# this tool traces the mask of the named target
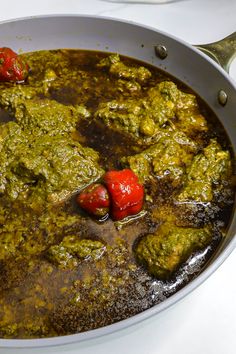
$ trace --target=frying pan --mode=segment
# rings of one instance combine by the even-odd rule
[[[218,117],[225,129],[231,142],[233,154],[236,150],[236,85],[228,75],[215,61],[221,64],[225,69],[229,69],[229,64],[236,52],[236,34],[231,35],[223,41],[198,47],[206,53],[211,55],[211,59],[196,48],[174,37],[149,27],[128,22],[103,17],[72,15],[50,15],[25,18],[0,23],[0,45],[9,47],[18,52],[25,52],[43,49],[74,48],[115,52],[144,61],[155,66],[179,79],[190,87],[205,101]],[[60,345],[95,338],[125,328],[157,314],[177,302],[193,290],[209,277],[222,263],[234,249],[236,244],[236,216],[234,212],[225,238],[216,252],[200,275],[182,289],[161,303],[135,316],[108,326],[87,332],[64,336],[49,338],[20,340],[16,339],[0,339],[0,347],[39,347]]]

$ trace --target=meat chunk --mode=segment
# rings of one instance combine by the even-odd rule
[[[99,67],[105,67],[109,68],[109,70],[110,74],[118,78],[120,78],[131,81],[136,81],[141,84],[146,82],[151,76],[151,72],[146,68],[142,66],[136,67],[134,67],[128,66],[121,61],[119,56],[118,54],[114,54],[100,61],[97,65]]]
[[[126,166],[128,165],[138,176],[141,182],[144,182],[154,178],[161,180],[168,180],[175,187],[180,184],[181,181],[185,172],[186,166],[189,165],[193,157],[193,154],[196,150],[196,145],[192,140],[186,137],[184,133],[176,132],[176,133],[167,135],[160,138],[159,142],[140,153],[135,155],[123,158],[122,163]]]
[[[20,126],[24,129],[30,130],[34,132],[34,134],[40,135],[47,134],[51,135],[66,134],[75,131],[76,125],[81,118],[86,118],[90,116],[90,114],[87,109],[83,106],[76,106],[76,107],[64,105],[56,101],[47,99],[40,100],[35,99],[33,100],[27,100],[19,102],[19,103],[15,109],[15,116],[16,120]]]
[[[95,115],[96,118],[103,121],[105,125],[111,128],[128,134],[137,141],[138,144],[144,144],[149,145],[158,141],[160,137],[164,135],[166,129],[173,131],[179,130],[191,138],[191,136],[197,133],[202,133],[208,130],[205,118],[200,114],[195,96],[180,91],[173,82],[163,81],[147,91],[147,95],[142,98],[132,98],[115,100],[101,103],[98,108]]]
[[[26,100],[34,98],[37,94],[37,90],[33,87],[24,85],[15,85],[13,86],[12,86],[1,88],[0,93],[0,106],[5,109],[9,111],[12,114],[14,114],[16,108],[19,102],[23,101],[21,100]]]
[[[98,163],[99,156],[97,152],[90,148],[82,147],[79,143],[68,136],[59,135],[53,136],[46,134],[36,138],[31,132],[23,131],[16,122],[8,122],[4,127],[0,135],[0,149],[1,153],[0,164],[1,173],[0,178],[0,193],[4,193],[12,199],[16,199],[20,195],[27,193],[33,202],[41,204],[46,202],[51,203],[56,203],[61,202],[80,189],[91,183],[96,181],[104,172]]]
[[[94,260],[98,259],[102,256],[106,249],[105,245],[99,241],[87,239],[79,239],[78,237],[71,235],[73,236],[66,236],[59,245],[55,245],[50,247],[48,251],[48,256],[51,261],[56,264],[64,268],[73,267],[78,265],[81,260],[90,260],[94,259]]]
[[[229,177],[232,171],[230,155],[229,151],[223,151],[221,147],[214,138],[210,143],[203,151],[203,152],[195,156],[191,164],[187,170],[187,174],[184,181],[184,185],[182,190],[176,199],[181,202],[192,200],[199,202],[208,202],[212,201],[215,193],[220,191],[225,183],[229,183]]]
[[[137,245],[135,249],[135,254],[138,262],[144,265],[149,273],[155,277],[161,279],[168,279],[177,270],[181,263],[187,260],[191,253],[202,249],[208,245],[212,238],[212,232],[207,228],[198,228],[200,229],[178,227],[173,224],[167,223],[163,223],[155,233],[143,237]]]

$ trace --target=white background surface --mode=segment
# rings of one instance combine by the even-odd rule
[[[236,261],[236,255],[235,251],[224,263],[206,282],[180,302],[164,312],[153,318],[131,328],[90,342],[85,342],[64,347],[33,349],[0,349],[0,354],[14,354],[55,353],[73,354],[77,353],[86,354],[180,354],[236,354],[236,283],[235,279]],[[184,0],[168,4],[133,4],[115,3],[114,1],[90,0],[0,0],[0,20],[40,14],[56,14],[60,13],[101,15],[130,20],[149,25],[172,34],[190,43],[207,43],[221,38],[236,31],[236,0]],[[236,59],[231,66],[230,74],[236,81]]]

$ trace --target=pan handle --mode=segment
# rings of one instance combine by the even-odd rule
[[[235,32],[223,39],[212,43],[200,45],[195,45],[195,47],[202,51],[202,52],[206,54],[218,63],[224,69],[229,73],[230,64],[236,56],[236,32]]]

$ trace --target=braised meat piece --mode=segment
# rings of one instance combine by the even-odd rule
[[[181,264],[194,252],[202,249],[208,245],[212,238],[212,233],[209,228],[198,229],[177,227],[173,224],[165,223],[158,228],[158,229],[155,233],[143,237],[137,245],[135,249],[136,258],[139,263],[144,265],[149,273],[150,274],[159,279],[168,279]]]

